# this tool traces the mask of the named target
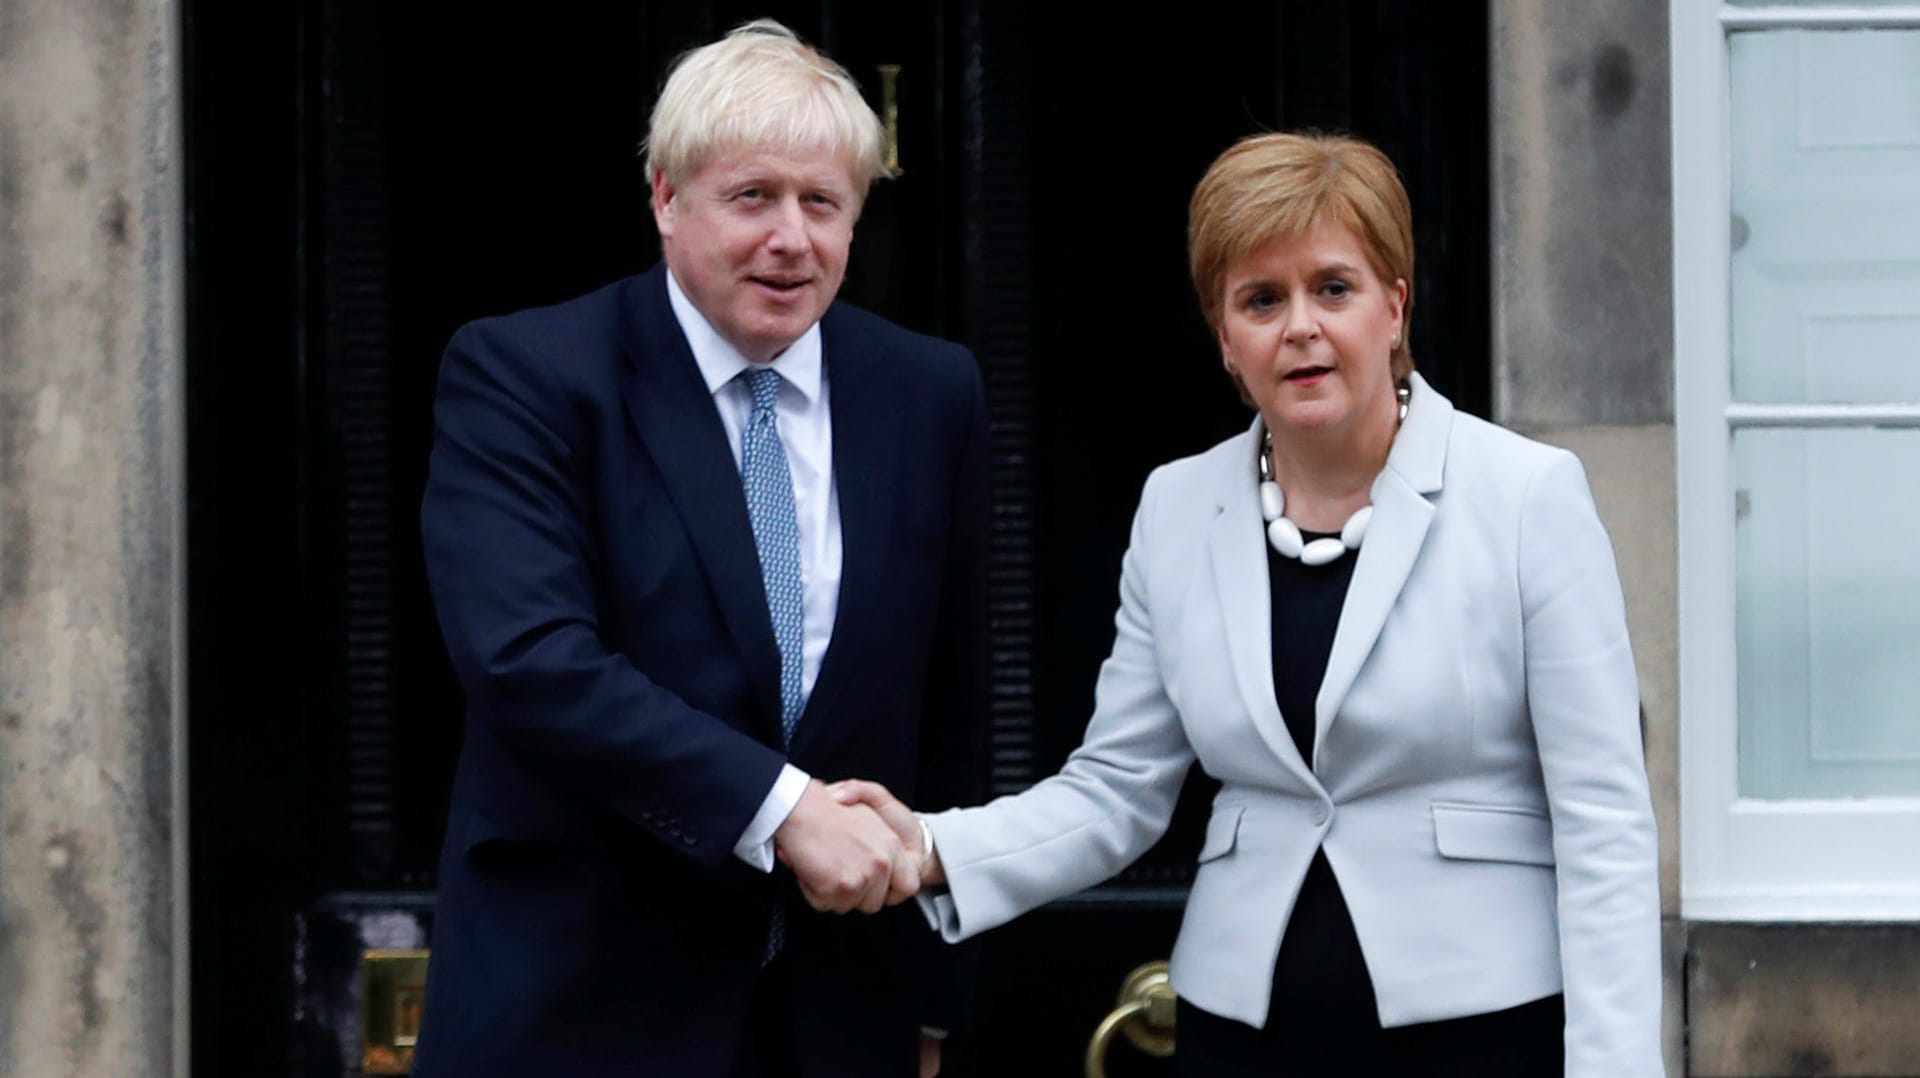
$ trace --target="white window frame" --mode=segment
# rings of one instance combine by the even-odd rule
[[[1680,676],[1681,913],[1686,919],[1717,921],[1920,921],[1920,798],[1757,800],[1739,796],[1736,646],[1733,431],[1753,428],[1920,427],[1920,405],[1738,405],[1731,400],[1731,168],[1729,35],[1735,31],[1773,29],[1920,29],[1920,2],[1870,6],[1825,4],[1735,5],[1709,0],[1670,0]]]

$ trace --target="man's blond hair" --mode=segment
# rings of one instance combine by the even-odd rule
[[[773,19],[760,19],[740,26],[721,39],[683,54],[674,64],[652,112],[645,149],[649,179],[659,174],[678,187],[719,151],[762,150],[795,157],[825,151],[843,154],[862,193],[885,169],[883,153],[884,127],[846,70],[798,38],[791,30]]]

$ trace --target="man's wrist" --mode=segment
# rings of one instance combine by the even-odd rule
[[[790,764],[785,764],[755,816],[735,844],[734,851],[736,857],[762,872],[772,871],[775,863],[774,837],[791,815],[811,781],[809,775]]]

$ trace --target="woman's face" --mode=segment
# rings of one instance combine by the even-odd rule
[[[1402,331],[1407,285],[1403,280],[1383,281],[1373,270],[1362,242],[1342,225],[1325,221],[1305,234],[1275,239],[1228,266],[1224,281],[1224,306],[1218,335],[1225,365],[1237,374],[1274,432],[1340,429],[1370,422],[1394,421],[1391,351]]]

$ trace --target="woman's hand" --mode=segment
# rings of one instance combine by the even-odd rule
[[[898,799],[883,785],[865,780],[849,779],[828,785],[828,792],[843,805],[865,805],[877,812],[895,833],[905,850],[918,860],[918,883],[923,887],[945,883],[937,852],[932,848],[931,833],[919,816]]]

